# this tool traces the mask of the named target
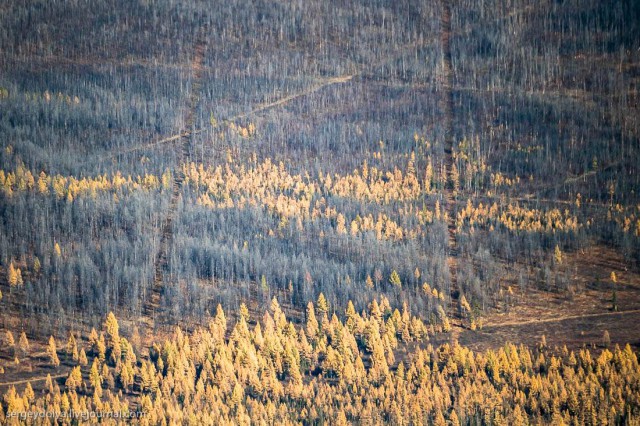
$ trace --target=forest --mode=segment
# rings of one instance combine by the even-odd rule
[[[99,332],[93,328],[87,337],[70,333],[66,342],[57,342],[52,335],[46,349],[47,363],[54,366],[67,362],[72,367],[60,384],[48,373],[38,394],[28,382],[21,393],[12,385],[3,397],[7,414],[0,412],[0,419],[12,425],[28,419],[28,413],[51,413],[52,418],[65,422],[65,412],[90,418],[88,413],[118,413],[123,419],[141,412],[140,424],[296,424],[305,423],[352,424],[493,424],[516,425],[539,424],[636,424],[640,415],[637,399],[640,388],[640,364],[631,346],[604,348],[596,355],[589,348],[575,351],[550,349],[543,340],[534,349],[510,344],[496,350],[477,353],[456,343],[419,348],[435,332],[407,311],[391,310],[388,299],[375,300],[361,316],[350,301],[340,320],[335,313],[328,317],[330,307],[322,293],[317,302],[306,305],[306,322],[297,326],[286,317],[275,297],[261,319],[250,327],[248,306],[241,304],[234,327],[229,326],[225,312],[219,305],[209,324],[186,333],[178,327],[163,341],[152,344],[148,357],[140,359],[134,343],[121,335],[117,318],[109,312]],[[11,348],[22,357],[30,351],[28,340],[23,338]]]
[[[0,423],[42,422],[11,417],[10,413],[141,410],[146,424],[290,423],[507,424],[636,424],[639,410],[638,366],[640,303],[640,3],[630,0],[609,4],[593,0],[292,1],[180,2],[169,0],[43,2],[31,0],[0,5]]]

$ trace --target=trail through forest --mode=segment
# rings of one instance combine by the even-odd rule
[[[111,158],[120,155],[141,150],[153,148],[173,141],[188,137],[208,131],[217,129],[224,124],[248,117],[269,109],[281,106],[301,97],[307,96],[328,86],[347,82],[352,79],[355,75],[346,75],[327,79],[320,84],[308,89],[285,97],[280,99],[260,106],[247,112],[238,114],[232,117],[228,118],[212,127],[194,130],[187,130],[178,134],[163,138],[145,145],[137,146],[110,154],[103,158]]]
[[[454,135],[453,124],[454,120],[453,107],[453,76],[450,41],[451,33],[451,12],[448,0],[440,0],[441,9],[440,32],[443,55],[443,93],[442,103],[445,120],[444,151],[444,166],[446,170],[448,184],[444,188],[445,206],[448,218],[448,251],[447,262],[450,278],[450,289],[449,293],[452,297],[458,294],[457,277],[458,246],[456,236],[455,213],[456,197],[452,173],[454,161],[453,155]]]
[[[595,313],[576,315],[560,316],[552,318],[535,319],[520,321],[511,321],[493,324],[487,324],[482,328],[485,330],[504,327],[514,327],[526,325],[550,323],[554,323],[577,319],[592,318],[615,316],[622,316],[636,313],[640,313],[640,309],[629,309],[631,310]]]
[[[188,160],[191,137],[186,137],[181,139],[181,143],[176,150],[176,159],[175,166],[172,172],[172,191],[166,216],[162,222],[159,248],[154,263],[154,276],[152,288],[144,303],[144,313],[146,317],[148,334],[152,333],[155,322],[156,311],[159,309],[164,288],[164,275],[168,269],[170,257],[169,257],[173,241],[173,225],[181,192],[185,177],[182,166]],[[201,83],[204,55],[206,47],[206,38],[202,31],[195,47],[195,52],[192,64],[193,75],[190,95],[185,112],[184,126],[187,131],[182,133],[188,136],[193,134],[187,130],[193,128],[195,120],[195,112],[200,99]]]

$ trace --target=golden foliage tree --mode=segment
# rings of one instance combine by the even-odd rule
[[[51,365],[55,366],[56,367],[60,365],[60,362],[57,353],[57,347],[55,339],[53,336],[50,336],[48,343],[47,350],[47,354],[49,358]]]

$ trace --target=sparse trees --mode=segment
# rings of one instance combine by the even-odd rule
[[[446,349],[397,355],[422,327],[412,312],[446,330],[451,271],[447,264],[449,231],[456,232],[458,311],[475,326],[477,312],[511,299],[498,297],[502,274],[542,268],[561,292],[567,263],[584,263],[576,250],[593,241],[614,246],[631,262],[637,254],[640,225],[636,208],[640,174],[634,173],[638,128],[630,53],[638,43],[635,2],[622,2],[614,7],[592,1],[575,14],[575,2],[554,2],[552,14],[527,6],[497,20],[490,3],[465,1],[453,5],[449,23],[436,3],[392,5],[362,4],[335,12],[322,2],[287,2],[265,11],[261,4],[244,7],[234,0],[212,9],[195,3],[180,7],[147,8],[146,2],[124,2],[120,11],[96,2],[90,12],[105,29],[87,41],[66,25],[45,25],[50,15],[83,23],[86,6],[62,10],[58,1],[43,9],[18,4],[8,9],[0,39],[12,69],[3,75],[1,88],[3,144],[0,163],[0,257],[13,300],[2,300],[3,313],[27,315],[63,312],[72,321],[89,313],[105,314],[113,306],[129,318],[139,318],[141,301],[159,271],[168,282],[159,307],[174,322],[207,317],[212,306],[221,304],[209,329],[165,338],[146,365],[144,399],[138,398],[132,349],[109,314],[101,332],[91,334],[91,354],[104,374],[107,398],[55,391],[33,406],[117,409],[132,401],[141,402],[153,423],[299,423],[400,421],[405,412],[417,417],[410,422],[495,423],[510,419],[530,423],[631,422],[637,415],[622,385],[615,391],[616,375],[589,377],[594,363],[586,359],[571,366],[593,392],[606,380],[606,398],[591,398],[588,407],[576,401],[585,392],[563,374],[552,376],[561,393],[547,381],[554,362],[546,355],[536,367],[509,368],[529,352],[517,348],[501,355],[498,385],[485,379],[479,391],[469,379],[487,372],[485,354],[457,353],[454,363]],[[91,73],[21,70],[31,64],[11,56],[60,51],[84,63],[88,52],[108,52],[110,46],[129,46],[127,63],[161,64],[190,62],[194,35],[203,25],[208,29],[203,67],[156,67],[142,79],[136,66],[93,67]],[[248,332],[249,310],[221,312],[255,296],[256,285],[266,301],[287,291],[295,311],[309,302],[304,332],[289,324],[280,309]],[[346,64],[375,64],[368,78],[318,91],[310,79],[291,79],[291,73],[343,75]],[[394,357],[407,363],[404,382],[392,375],[370,384],[368,358],[376,343],[391,370]],[[451,24],[451,80],[457,87],[442,87],[442,48],[423,41],[446,26]],[[122,155],[141,142],[169,132],[176,122],[187,130],[161,151],[146,148],[137,155]],[[246,122],[251,104],[279,96],[290,106],[285,114],[261,114],[255,124]],[[360,317],[374,288],[397,304],[409,302],[400,316],[382,298]],[[614,362],[602,361],[601,375],[624,365],[637,367],[631,356],[613,351]],[[88,364],[78,334],[67,342],[67,355],[82,365]],[[18,409],[32,398],[13,391],[0,409],[0,424],[8,406]],[[439,101],[447,94],[452,98],[451,127],[443,130]],[[14,41],[15,26],[26,21],[46,29]],[[589,100],[588,107],[565,96],[545,96],[551,93],[578,93]],[[316,375],[329,357],[334,381]],[[170,256],[158,256],[158,244],[171,243]],[[612,310],[619,309],[615,281],[612,277]],[[141,21],[153,42],[137,36]],[[208,118],[207,137],[194,130]],[[459,144],[442,148],[443,133]],[[300,381],[297,364],[313,372]],[[166,222],[172,238],[157,239]],[[460,202],[442,204],[451,190]],[[227,321],[239,320],[229,339]],[[241,109],[248,113],[244,119],[229,118]],[[561,419],[581,412],[587,420]],[[51,334],[54,325],[44,322],[42,333]],[[222,155],[209,155],[210,141]],[[259,49],[260,59],[243,55]],[[329,310],[347,319],[329,319]],[[122,385],[135,391],[121,396]],[[454,36],[463,28],[470,37]],[[182,88],[194,96],[185,101]]]

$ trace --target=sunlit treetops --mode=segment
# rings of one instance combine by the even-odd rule
[[[42,172],[36,177],[21,164],[13,171],[6,172],[0,169],[0,188],[6,195],[10,196],[17,192],[33,192],[42,195],[54,194],[58,198],[70,201],[79,196],[89,196],[94,197],[100,192],[109,192],[120,193],[124,191],[151,190],[157,190],[160,186],[159,178],[149,173],[142,176],[123,176],[119,171],[110,176],[104,175],[93,177],[78,178],[71,176],[56,175],[52,176]]]
[[[388,174],[389,180],[385,182],[382,173],[374,169],[372,178],[365,162],[362,171],[356,170],[351,176],[321,176],[318,181],[312,180],[308,175],[290,174],[281,163],[277,165],[268,159],[250,168],[244,166],[230,165],[205,168],[194,163],[183,166],[186,184],[196,192],[196,203],[211,208],[235,208],[258,207],[264,208],[281,218],[284,223],[291,220],[297,220],[299,229],[303,226],[303,221],[309,220],[326,219],[330,220],[337,233],[354,236],[370,231],[374,232],[377,238],[399,241],[405,238],[413,238],[424,230],[417,227],[409,231],[405,229],[395,220],[385,213],[358,215],[348,218],[327,202],[328,197],[351,197],[363,203],[376,202],[375,198],[371,198],[371,194],[379,192],[381,196],[398,201],[407,201],[405,197],[407,190],[403,188],[405,177],[396,168],[396,175]],[[433,215],[426,210],[418,211],[411,205],[403,205],[400,213],[413,215],[423,225],[431,222]],[[419,185],[414,177],[409,177],[411,199],[417,199],[419,192]],[[395,188],[385,195],[385,187],[390,188],[389,184]],[[363,175],[370,176],[364,180]]]
[[[609,209],[607,213],[607,220],[616,224],[621,231],[626,234],[630,234],[640,239],[640,205],[625,207],[619,204],[616,204]]]
[[[396,201],[412,201],[420,198],[423,193],[421,185],[416,175],[415,165],[415,156],[412,152],[405,174],[398,168],[384,172],[374,167],[368,167],[366,160],[360,169],[354,170],[352,174],[341,176],[336,174],[332,176],[328,174],[320,177],[320,183],[323,193],[344,197],[348,197],[363,201],[367,201],[385,204]]]
[[[420,183],[416,177],[412,159],[409,163],[408,172],[403,174],[397,167],[392,171],[383,172],[375,168],[369,168],[366,161],[361,168],[348,175],[329,174],[323,175],[321,172],[317,181],[312,180],[308,175],[290,174],[282,163],[276,164],[269,159],[250,168],[244,166],[230,165],[204,168],[202,164],[191,163],[183,166],[183,170],[188,179],[187,183],[198,189],[202,188],[204,193],[215,200],[224,201],[231,196],[250,198],[265,197],[268,193],[276,191],[288,196],[305,196],[309,198],[317,193],[327,196],[336,196],[383,204],[396,201],[412,201],[418,199],[422,194]]]
[[[576,231],[583,225],[579,224],[578,219],[567,210],[552,209],[545,211],[523,207],[517,204],[510,203],[505,206],[500,206],[494,202],[491,206],[480,203],[476,206],[468,199],[466,207],[457,212],[456,225],[458,229],[467,228],[479,228],[492,230],[499,226],[512,231],[517,231],[547,233]]]
[[[34,102],[37,101],[43,101],[47,103],[65,103],[68,105],[79,105],[81,102],[80,98],[76,95],[71,95],[67,93],[57,92],[59,93],[50,93],[48,90],[42,93],[34,92],[24,92],[23,96],[26,101]],[[9,92],[7,91],[7,97],[9,97]]]
[[[228,130],[233,134],[235,134],[241,137],[246,139],[254,137],[256,134],[256,127],[254,123],[250,123],[245,127],[232,122],[228,126]]]
[[[429,203],[427,198],[433,191],[439,180],[430,175],[431,162],[428,158],[426,178],[418,179],[414,164],[416,159],[412,153],[404,173],[397,168],[384,172],[368,165],[366,160],[361,167],[346,175],[319,174],[318,178],[289,172],[283,163],[276,164],[268,158],[259,164],[255,158],[247,164],[228,162],[222,166],[206,167],[202,164],[190,163],[183,165],[182,170],[185,176],[185,186],[191,190],[197,204],[214,209],[255,207],[265,209],[278,217],[282,227],[293,220],[299,230],[303,230],[306,221],[327,220],[338,235],[349,235],[353,237],[372,231],[378,240],[400,241],[425,235],[429,225],[436,221],[448,222],[448,213],[437,200],[434,205]],[[0,170],[0,189],[7,197],[24,191],[73,202],[76,197],[96,197],[98,193],[110,192],[117,196],[137,191],[153,191],[170,189],[172,182],[172,173],[168,170],[161,175],[126,176],[118,172],[111,175],[77,178],[72,176],[52,175],[41,172],[35,175],[20,163],[13,171]],[[512,231],[544,233],[571,232],[593,225],[595,219],[587,217],[580,222],[577,215],[566,208],[537,209],[506,201],[491,204],[473,203],[469,198],[465,207],[457,211],[456,222],[458,230],[493,229],[500,227]],[[624,207],[618,204],[611,205],[606,218],[625,234],[640,237],[640,206]],[[359,202],[364,212],[346,215],[329,200],[350,199]],[[365,212],[368,205],[389,206],[392,202],[395,212]],[[505,179],[498,173],[491,175],[492,185],[504,184]],[[568,207],[579,209],[582,203],[578,195],[575,204]],[[457,151],[457,155],[464,159],[468,158],[463,151]]]
[[[498,349],[479,353],[457,344],[446,344],[435,348],[427,343],[427,330],[420,320],[410,315],[407,308],[393,309],[386,298],[375,299],[360,314],[350,302],[344,312],[336,313],[321,295],[315,303],[308,303],[304,320],[296,325],[286,317],[275,297],[261,319],[253,321],[246,312],[224,312],[220,305],[205,327],[197,327],[189,334],[178,328],[168,337],[149,348],[149,356],[140,357],[131,342],[121,334],[117,318],[111,313],[99,331],[93,329],[89,336],[70,336],[65,349],[60,348],[52,335],[46,350],[55,372],[62,358],[71,365],[64,379],[56,382],[48,375],[41,394],[28,384],[20,391],[10,385],[0,403],[0,420],[12,424],[8,414],[21,411],[52,412],[97,410],[123,412],[132,408],[146,413],[138,424],[257,424],[266,423],[289,424],[324,422],[334,423],[449,424],[634,424],[640,415],[637,400],[640,390],[640,364],[631,347],[604,349],[598,354],[585,349],[576,352],[544,346],[534,349],[506,344]],[[84,356],[73,357],[79,347]]]

